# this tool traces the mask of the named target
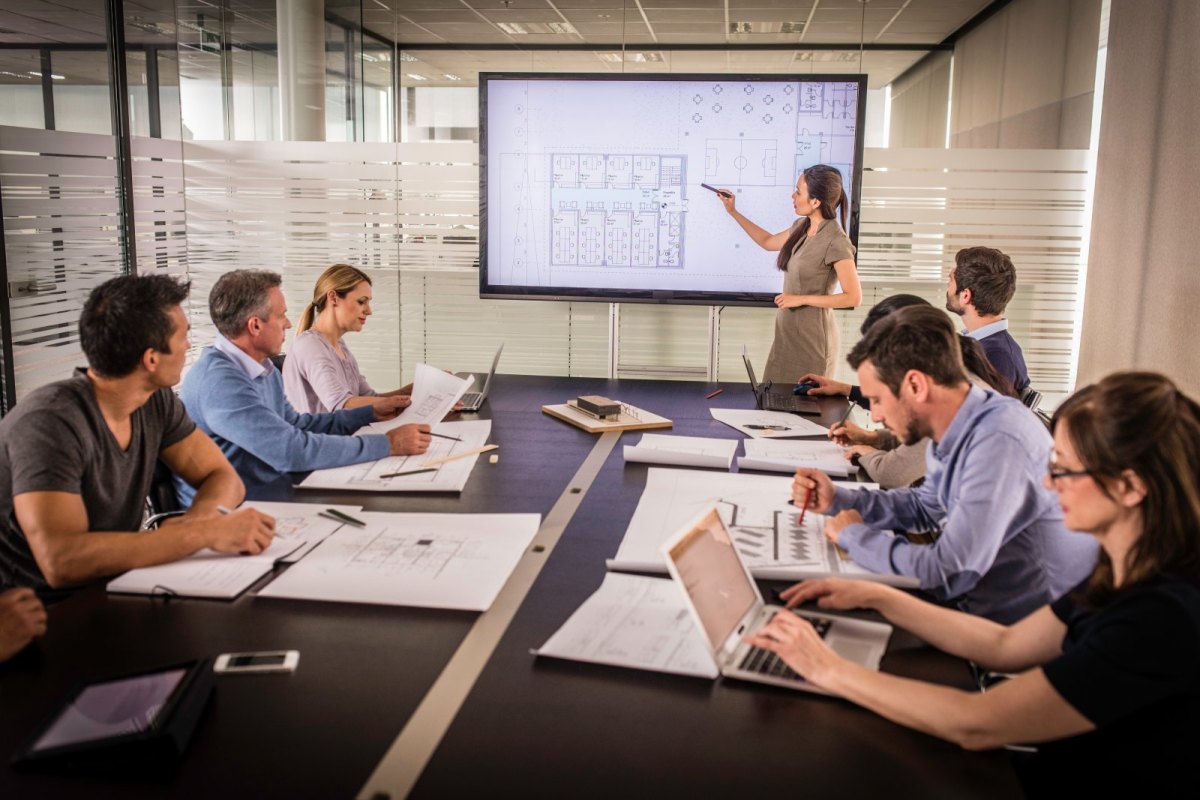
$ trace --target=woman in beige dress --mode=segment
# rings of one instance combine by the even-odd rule
[[[773,234],[759,226],[737,211],[733,193],[725,189],[718,195],[729,213],[753,241],[766,250],[780,252],[776,267],[785,273],[783,292],[775,297],[777,311],[774,340],[765,370],[765,379],[778,383],[793,383],[806,373],[829,375],[835,370],[839,339],[832,309],[856,307],[861,301],[861,289],[854,260],[855,250],[844,230],[848,203],[843,187],[841,173],[834,167],[819,164],[808,168],[799,177],[792,199],[798,220],[790,229]],[[838,283],[842,287],[840,292],[832,293]],[[840,209],[841,226],[836,218]]]

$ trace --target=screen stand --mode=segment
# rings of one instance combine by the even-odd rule
[[[684,380],[701,380],[710,382],[715,381],[718,369],[718,351],[720,312],[724,307],[709,306],[707,322],[708,342],[706,365],[700,366],[691,366],[640,364],[635,365],[623,364],[620,357],[620,303],[610,303],[609,326],[608,378],[615,379],[624,377],[661,378]]]

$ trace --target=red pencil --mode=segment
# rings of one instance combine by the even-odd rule
[[[705,399],[710,399],[722,393],[723,389],[718,388],[718,389],[706,395]]]
[[[803,524],[804,517],[811,498],[812,490],[807,488],[805,498],[797,524],[798,527]]]

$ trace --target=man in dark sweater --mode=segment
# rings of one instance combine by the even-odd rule
[[[1016,286],[1016,272],[1010,257],[998,250],[986,247],[972,247],[959,250],[955,257],[956,265],[949,275],[946,306],[949,311],[962,316],[965,329],[963,333],[979,341],[991,363],[1000,374],[1011,382],[1016,392],[1020,395],[1029,386],[1030,380],[1021,348],[1008,331],[1008,322],[1004,314],[1007,305],[1014,295]]]

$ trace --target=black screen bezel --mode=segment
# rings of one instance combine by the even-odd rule
[[[691,81],[828,82],[858,83],[858,104],[855,137],[855,171],[850,177],[851,193],[847,234],[857,250],[859,229],[865,129],[867,78],[866,74],[759,74],[641,73],[622,75],[599,73],[558,73],[480,72],[479,77],[479,221],[479,295],[481,299],[515,299],[696,305],[774,307],[775,292],[732,292],[527,286],[489,283],[487,261],[488,222],[487,207],[488,188],[487,111],[488,86],[491,81],[508,80],[660,81],[682,82]]]

